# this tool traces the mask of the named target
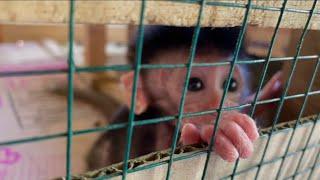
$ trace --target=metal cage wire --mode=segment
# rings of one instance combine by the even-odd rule
[[[281,174],[281,169],[286,158],[297,153],[302,153],[299,159],[298,164],[292,177],[285,178],[294,178],[298,175],[307,171],[311,171],[308,178],[310,178],[314,169],[320,166],[317,161],[320,157],[319,149],[314,164],[306,169],[299,171],[302,160],[307,149],[320,147],[319,143],[315,145],[308,146],[310,140],[315,128],[316,123],[320,117],[320,112],[314,123],[310,134],[306,139],[306,144],[304,148],[294,152],[289,152],[295,130],[299,125],[309,96],[320,95],[320,90],[312,91],[312,86],[316,77],[316,73],[319,69],[320,59],[319,55],[304,56],[300,56],[300,52],[311,20],[314,14],[320,14],[315,8],[319,0],[313,0],[313,4],[310,10],[292,9],[286,7],[288,0],[283,0],[282,8],[272,7],[263,7],[255,5],[250,0],[245,4],[222,2],[206,2],[206,0],[170,0],[183,3],[194,3],[199,5],[198,19],[195,26],[187,64],[141,64],[142,46],[143,48],[144,19],[147,0],[141,0],[141,6],[140,15],[136,56],[136,63],[134,66],[130,65],[118,65],[87,67],[76,67],[74,63],[74,44],[75,4],[75,0],[70,0],[68,30],[69,28],[69,38],[68,69],[20,71],[18,72],[0,72],[0,77],[44,75],[46,74],[67,73],[68,77],[67,120],[67,131],[49,135],[36,136],[8,141],[0,142],[0,146],[33,142],[65,137],[67,138],[66,169],[66,179],[71,179],[72,175],[72,165],[71,161],[72,155],[72,144],[73,136],[92,133],[110,131],[123,128],[127,128],[126,145],[126,150],[124,156],[124,165],[121,179],[125,180],[128,173],[134,172],[154,167],[163,164],[168,164],[166,179],[170,179],[172,163],[179,160],[188,158],[202,154],[207,154],[202,177],[205,180],[210,154],[214,147],[215,133],[219,126],[222,111],[227,111],[251,107],[250,116],[253,117],[257,105],[270,103],[279,102],[275,117],[273,121],[271,133],[269,135],[266,147],[264,150],[262,158],[257,166],[252,168],[258,168],[255,179],[259,177],[261,166],[275,161],[281,159],[281,164],[277,174],[277,179]],[[132,91],[132,98],[129,118],[127,122],[108,125],[109,126],[74,131],[72,127],[73,109],[74,77],[75,73],[91,72],[118,71],[127,71],[134,70],[134,81]],[[263,68],[259,78],[259,83],[256,94],[252,103],[231,107],[223,107],[228,91],[224,89],[219,108],[200,112],[190,113],[184,113],[184,104],[191,71],[193,67],[214,66],[219,66],[230,65],[230,70],[228,74],[227,87],[229,86],[234,69],[237,64],[256,64],[263,63]],[[141,69],[158,69],[160,68],[186,68],[185,80],[179,107],[179,113],[175,116],[165,116],[165,117],[135,121],[134,114],[135,109],[138,78]],[[193,63],[197,46],[198,37],[201,30],[201,20],[203,16],[203,10],[205,6],[221,6],[239,8],[245,8],[244,16],[242,26],[237,41],[232,62],[202,63]],[[128,162],[130,153],[132,136],[134,132],[134,127],[170,121],[177,120],[170,152],[170,157],[168,161],[164,162],[160,162],[133,169],[128,169]],[[279,11],[279,15],[270,44],[266,59],[245,60],[238,62],[238,57],[250,15],[251,9],[260,9],[268,11]],[[174,157],[173,152],[175,151],[178,138],[178,134],[183,118],[209,114],[215,112],[217,113],[217,118],[213,120],[215,129],[207,150],[194,153],[189,155]],[[268,147],[285,100],[294,99],[296,98],[304,98],[302,106],[284,155],[282,157],[268,161],[264,160]],[[309,14],[297,47],[297,51],[294,57],[275,58],[271,57],[284,12]],[[258,100],[258,96],[267,73],[270,62],[279,62],[282,61],[293,61],[289,77],[285,85],[284,91],[280,98],[276,98],[265,100]],[[298,61],[310,61],[317,58],[315,67],[306,92],[301,94],[287,95],[294,71]],[[234,166],[232,175],[224,177],[233,179],[240,174],[249,171],[249,169],[238,171],[239,160],[237,160]],[[104,179],[109,177],[101,177]]]

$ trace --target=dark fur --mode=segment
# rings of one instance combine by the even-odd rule
[[[162,26],[145,26],[143,45],[142,60],[141,59],[142,64],[149,64],[153,62],[149,62],[155,54],[160,51],[168,51],[175,48],[184,48],[189,49],[191,45],[193,35],[194,27],[184,27]],[[237,38],[240,31],[240,27],[224,28],[220,28],[202,27],[198,38],[197,49],[197,53],[203,53],[202,51],[210,50],[210,48],[215,48],[220,50],[224,52],[232,54],[236,45]],[[134,64],[135,60],[136,47],[137,39],[140,37],[135,36],[131,43],[129,47],[129,57],[130,63]],[[243,54],[243,49],[241,49],[240,58]]]
[[[115,163],[123,161],[125,151],[127,128],[109,131],[101,135],[93,146],[87,158],[88,166],[89,170],[100,168]],[[167,123],[160,123],[162,124],[157,124],[138,126],[134,127],[133,137],[131,147],[131,151],[130,158],[136,157],[150,153],[161,149],[156,149],[156,139],[157,131],[161,128],[172,128],[172,132],[174,128]],[[116,123],[122,123],[128,121],[129,113],[129,109],[126,107],[122,107],[115,115],[111,124]],[[155,109],[149,108],[146,112],[141,115],[135,117],[135,121],[144,120],[154,118],[158,115],[160,116],[162,114]]]

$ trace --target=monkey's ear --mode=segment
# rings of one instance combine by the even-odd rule
[[[281,80],[282,76],[282,72],[280,71],[279,71],[273,75],[273,76],[261,90],[258,96],[258,101],[270,99],[275,98],[280,96],[282,91],[282,82]],[[256,113],[254,114],[258,115],[262,113],[265,109],[270,109],[275,107],[275,103],[266,103],[268,104],[258,105],[256,111]],[[252,103],[256,94],[257,93],[254,93],[245,100],[245,103]],[[248,109],[244,110],[247,111]]]
[[[143,88],[143,84],[141,80],[142,80],[140,76],[139,75],[137,90],[136,101],[135,114],[139,115],[140,114],[146,111],[146,110],[149,105],[149,101],[147,96]],[[121,83],[124,88],[124,94],[125,100],[127,107],[131,108],[131,102],[132,90],[134,78],[134,73],[135,72],[131,71],[121,76],[120,81]]]

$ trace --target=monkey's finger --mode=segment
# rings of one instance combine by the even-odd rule
[[[275,98],[280,96],[282,92],[283,87],[282,82],[282,72],[280,71],[273,75],[273,76],[266,84],[261,90],[258,96],[258,100],[265,100]],[[257,106],[256,111],[255,109],[254,115],[259,115],[265,111],[267,109],[271,109],[275,107],[277,105],[274,103],[268,103],[266,104],[265,104]],[[254,93],[244,100],[244,103],[252,103],[256,95],[256,93]],[[246,108],[242,111],[245,113],[249,112],[249,108]]]
[[[250,156],[253,152],[253,145],[251,141],[247,135],[244,131],[238,124],[233,121],[224,121],[222,120],[221,124],[220,129],[227,137],[233,144],[236,148],[241,158],[246,158]]]
[[[232,116],[234,117],[231,117],[233,121],[235,121],[245,132],[251,141],[255,141],[259,136],[258,130],[255,123],[253,119],[248,116],[248,115],[240,113],[236,112],[238,113],[232,113]]]
[[[273,77],[267,83],[260,92],[259,99],[260,100],[269,99],[277,96],[281,94],[281,89],[282,85],[281,81],[282,75],[283,73],[280,71],[273,75]]]
[[[281,94],[282,82],[281,84],[282,72],[280,71],[273,75],[273,76],[261,90],[258,96],[258,100],[264,100],[268,99],[273,98]],[[253,101],[256,94],[257,93],[255,93],[247,98],[246,97],[245,103],[250,103]]]
[[[187,123],[182,127],[181,134],[180,143],[181,141],[182,145],[186,145],[195,144],[201,142],[200,132],[195,125],[191,124],[192,123]]]
[[[239,156],[239,154],[236,148],[233,144],[225,135],[222,131],[218,131],[216,135],[215,144],[215,152],[223,159],[229,162],[234,162]],[[209,125],[204,127],[201,129],[201,138],[209,144],[213,133],[213,125]]]

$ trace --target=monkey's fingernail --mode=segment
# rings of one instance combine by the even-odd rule
[[[215,126],[211,125],[207,125],[207,126],[202,127],[200,131],[200,135],[202,139],[208,143],[209,143],[210,140],[213,133],[213,127]]]
[[[281,86],[281,82],[278,80],[274,83],[273,90],[273,91],[277,91]]]
[[[237,160],[238,157],[239,159],[239,154],[236,150],[236,152],[232,154],[230,154],[230,157],[226,160],[229,162],[233,162]]]
[[[200,134],[199,131],[196,126],[190,123],[186,123],[182,128],[181,133],[181,141],[183,145],[195,144],[200,142],[201,140]]]

